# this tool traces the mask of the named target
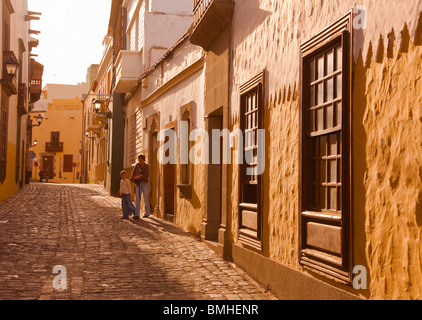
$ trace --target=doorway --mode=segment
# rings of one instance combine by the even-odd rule
[[[47,174],[49,179],[53,179],[54,177],[54,156],[43,156],[43,163],[42,165],[44,174],[44,178],[47,178]]]
[[[152,168],[151,177],[151,186],[150,201],[151,211],[158,215],[159,207],[159,178],[158,153],[158,132],[153,132],[152,137],[150,155],[153,157],[150,161],[150,167]]]
[[[175,196],[175,164],[168,163],[163,166],[163,176],[164,198],[164,211],[165,219],[174,222]],[[166,136],[165,144],[169,142],[169,136]],[[165,156],[169,157],[170,150],[167,150]],[[168,130],[174,130],[172,128]]]
[[[218,242],[218,235],[221,223],[222,223],[222,163],[223,159],[222,144],[222,137],[220,137],[220,156],[219,163],[215,163],[213,160],[213,142],[210,138],[210,148],[209,152],[211,163],[207,166],[206,179],[206,208],[203,223],[202,237],[206,240],[214,242]],[[221,107],[207,117],[207,128],[209,136],[212,137],[213,130],[223,130],[223,118],[222,109]]]

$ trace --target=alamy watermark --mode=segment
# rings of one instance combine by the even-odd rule
[[[352,284],[354,289],[359,290],[366,290],[367,288],[367,270],[365,266],[360,265],[353,267],[353,275],[355,275],[353,278],[353,282]]]
[[[163,165],[169,164],[233,164],[248,164],[246,171],[246,175],[261,175],[265,169],[265,130],[261,129],[254,131],[248,131],[244,134],[242,130],[236,129],[231,132],[227,129],[216,129],[212,130],[211,135],[204,129],[194,129],[189,133],[189,121],[180,121],[180,135],[179,140],[176,133],[173,129],[161,130],[158,134],[157,141],[164,142],[158,150],[158,162]],[[178,141],[180,149],[180,158],[178,163],[177,159]],[[234,148],[234,153],[232,158],[232,152]]]
[[[366,29],[367,27],[367,8],[361,5],[358,5],[354,7],[353,12],[353,28],[356,30],[362,29]]]
[[[53,280],[53,288],[56,290],[66,290],[67,288],[67,268],[61,265],[58,265],[53,268],[53,274],[57,274],[57,275]]]

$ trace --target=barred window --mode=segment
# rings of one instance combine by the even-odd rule
[[[257,184],[258,180],[257,171],[258,166],[257,157],[257,148],[258,114],[258,90],[254,90],[254,91],[250,93],[244,98],[245,108],[243,117],[244,121],[245,131],[244,129],[245,139],[245,146],[244,151],[253,153],[253,162],[247,164],[246,167],[248,167],[253,174],[245,176],[245,182]]]
[[[262,250],[262,214],[261,175],[258,175],[258,130],[263,128],[263,97],[264,73],[262,72],[240,87],[240,99],[241,103],[240,108],[240,123],[241,129],[244,135],[243,162],[240,166],[239,179],[239,240],[245,245],[260,251]]]
[[[310,178],[311,198],[309,209],[317,211],[329,211],[341,215],[341,156],[342,147],[341,134],[342,124],[341,120],[342,116],[342,45],[334,45],[319,55],[311,58],[308,63],[310,77],[309,82],[309,103],[306,107],[309,121],[307,128],[311,150],[309,154],[311,165],[315,170],[311,171],[312,175]]]
[[[300,263],[305,267],[331,278],[347,283],[351,283],[352,249],[351,230],[352,226],[350,202],[350,185],[352,169],[350,163],[351,146],[350,105],[350,66],[351,48],[350,35],[352,22],[350,13],[302,45],[302,66],[301,83],[302,91],[300,115],[301,134],[300,199],[300,232],[299,236],[300,250]]]

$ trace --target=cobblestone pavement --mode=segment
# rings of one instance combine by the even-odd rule
[[[120,221],[121,212],[120,199],[108,196],[103,187],[96,185],[66,185],[33,183],[25,187],[23,191],[0,204],[0,299],[49,299],[101,300],[105,299],[144,300],[274,300],[275,298],[234,265],[223,260],[195,237],[172,224],[156,218],[127,221]],[[53,268],[59,265],[66,267],[67,289],[54,290],[53,280],[64,273],[53,274]]]

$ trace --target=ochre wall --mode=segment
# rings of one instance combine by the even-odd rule
[[[204,202],[205,186],[203,182],[205,177],[205,165],[199,164],[201,165],[190,166],[191,173],[192,197],[191,199],[186,199],[180,198],[180,191],[176,188],[175,196],[177,205],[176,207],[175,222],[184,229],[194,234],[199,235],[203,218]],[[176,183],[180,185],[180,175],[181,165],[176,165]]]
[[[7,160],[6,175],[6,179],[3,184],[0,185],[0,202],[4,201],[15,194],[19,191],[19,181],[17,184],[15,180],[16,162],[16,144],[8,143],[7,150]]]
[[[19,180],[22,180],[25,184],[26,176],[26,154],[24,155],[25,159],[22,159],[22,141],[27,144],[26,139],[27,141],[26,128],[27,118],[26,114],[20,117],[21,127],[20,138],[19,145],[20,143],[19,158],[19,169],[18,182],[16,182],[16,169],[17,135],[18,135],[17,128],[17,123],[19,115],[16,108],[16,96],[11,96],[9,103],[8,119],[7,150],[6,177],[4,182],[0,184],[0,202],[4,201],[15,194],[20,191],[19,184]],[[24,175],[22,178],[22,166]]]
[[[265,147],[265,170],[262,178],[263,198],[263,210],[262,214],[263,228],[263,255],[290,267],[298,268],[298,197],[299,147],[298,141],[299,133],[299,102],[296,88],[291,87],[271,93],[269,99],[265,100],[264,109]],[[238,166],[231,166],[229,175],[231,190],[230,196],[231,210],[231,227],[232,233],[231,238],[234,243],[241,245],[238,241],[238,207]],[[239,129],[239,121],[237,117],[233,117],[231,130]]]
[[[356,290],[305,270],[298,263],[299,105],[299,87],[300,45],[348,12],[355,4],[351,1],[307,1],[301,2],[264,0],[258,1],[238,0],[233,18],[231,98],[231,130],[239,128],[239,86],[265,69],[264,96],[264,127],[266,131],[266,165],[263,180],[263,256],[364,298],[381,299],[407,298],[418,299],[422,298],[422,247],[420,242],[422,229],[422,43],[422,4],[417,1],[389,1],[388,8],[382,2],[362,1],[368,10],[366,29],[355,32],[353,40],[353,128],[353,188],[352,192],[353,242],[353,266],[362,265],[368,269],[368,290]],[[238,237],[238,168],[234,165],[229,167],[229,207],[230,239],[239,246]]]
[[[220,107],[226,107],[228,102],[228,97],[229,77],[228,73],[229,67],[228,65],[229,61],[229,56],[228,44],[229,46],[230,29],[225,29],[215,41],[211,49],[212,51],[207,52],[206,58],[205,79],[205,86],[204,90],[205,96],[205,115],[208,115]]]
[[[365,220],[355,223],[366,232],[366,255],[371,277],[370,290],[372,299],[422,299],[422,247],[421,243],[422,227],[422,45],[415,46],[416,38],[410,39],[405,27],[401,32],[403,40],[394,42],[392,47],[383,49],[377,43],[364,59],[361,55],[355,67],[355,80],[353,128],[355,142],[353,145],[355,169],[356,173],[354,177],[355,212],[365,216]]]

